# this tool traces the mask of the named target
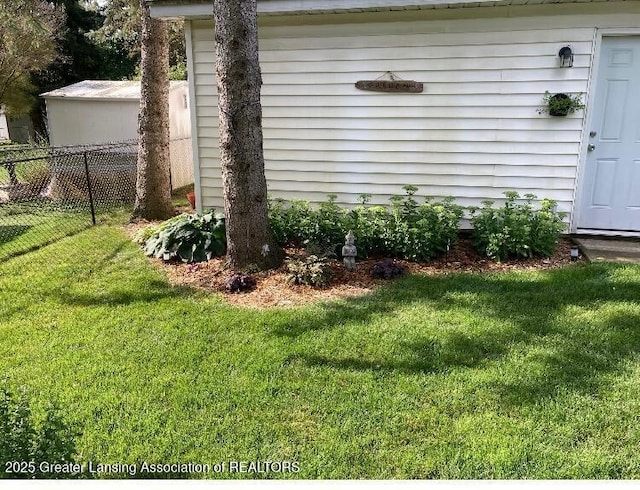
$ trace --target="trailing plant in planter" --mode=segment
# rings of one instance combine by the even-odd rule
[[[575,112],[586,107],[582,101],[582,94],[572,95],[561,93],[552,94],[548,91],[546,91],[544,97],[545,107],[540,109],[539,113],[547,112],[549,115],[563,117]]]

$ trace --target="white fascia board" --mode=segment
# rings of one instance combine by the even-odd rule
[[[380,9],[410,9],[429,8],[438,5],[443,5],[470,4],[468,3],[479,4],[486,3],[491,4],[495,3],[495,0],[264,0],[262,1],[258,0],[258,12],[266,14],[281,14],[299,12],[324,12],[347,11],[353,9],[375,10]]]
[[[307,13],[338,12],[354,10],[376,10],[383,9],[387,10],[432,8],[437,6],[462,7],[466,4],[480,5],[482,4],[495,5],[498,0],[258,0],[258,15],[281,15]],[[155,18],[170,19],[184,18],[191,19],[213,17],[213,1],[202,3],[150,3],[150,15]],[[504,3],[512,3],[508,1]]]
[[[54,95],[42,94],[39,96],[46,100],[60,101],[63,100],[75,101],[96,102],[134,102],[139,103],[140,99],[140,96],[132,97],[103,97],[81,96],[74,96]]]
[[[213,18],[213,1],[205,3],[179,4],[150,4],[150,16],[153,18],[158,18],[166,20],[181,19]]]

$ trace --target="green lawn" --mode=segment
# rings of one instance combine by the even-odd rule
[[[89,204],[85,202],[61,202],[42,200],[33,200],[14,203],[0,203],[0,262],[8,258],[25,253],[79,232],[91,226],[92,222]],[[113,224],[118,223],[124,223],[128,220],[130,213],[129,205],[120,206],[114,205],[110,207],[103,206],[96,210],[97,222]]]
[[[80,460],[104,463],[173,462],[217,463],[230,460],[297,461],[301,466],[298,474],[194,474],[190,477],[379,478],[640,478],[640,266],[578,265],[557,271],[405,277],[365,297],[307,307],[259,311],[228,306],[221,297],[170,286],[116,227],[100,226],[0,264],[0,369],[14,386],[26,385],[36,404],[56,400],[63,408],[66,419],[82,431],[76,442]]]

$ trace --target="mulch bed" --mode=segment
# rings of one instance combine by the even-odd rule
[[[188,286],[207,291],[224,294],[229,303],[253,308],[289,307],[366,294],[388,281],[372,278],[371,273],[374,264],[383,259],[379,257],[357,261],[357,270],[353,272],[346,271],[339,259],[331,262],[333,273],[330,284],[324,288],[317,288],[288,284],[286,263],[278,269],[252,274],[257,281],[257,287],[250,292],[236,293],[226,292],[226,279],[233,273],[225,267],[224,259],[214,259],[206,263],[186,264],[175,261],[166,263],[158,259],[149,259],[165,272],[171,284]],[[554,255],[547,258],[540,258],[513,260],[498,263],[487,259],[476,252],[468,238],[463,238],[454,244],[447,255],[433,260],[427,263],[418,263],[401,260],[396,261],[405,269],[405,273],[430,275],[463,272],[488,272],[518,270],[539,270],[559,268],[571,264],[570,255],[571,241],[562,239]],[[304,252],[299,249],[285,249],[287,257],[300,257]],[[134,227],[129,227],[129,233],[135,231]]]

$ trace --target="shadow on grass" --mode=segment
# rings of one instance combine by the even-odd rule
[[[144,277],[136,283],[135,277],[129,282],[123,283],[121,279],[113,282],[118,286],[107,283],[99,291],[83,290],[79,291],[77,286],[91,277],[103,273],[106,281],[109,273],[104,271],[113,265],[115,259],[131,243],[127,240],[122,240],[105,255],[93,264],[84,274],[68,279],[55,293],[55,299],[64,304],[74,306],[122,306],[137,303],[153,303],[162,299],[183,297],[192,295],[194,291],[188,287],[172,287],[166,281],[159,279],[151,279]]]
[[[424,326],[412,326],[406,340],[391,340],[392,345],[384,346],[385,352],[372,359],[357,355],[359,348],[345,341],[343,354],[324,355],[319,349],[296,354],[296,358],[309,366],[354,371],[397,371],[405,373],[440,373],[462,368],[478,368],[506,358],[517,348],[523,364],[508,367],[509,371],[501,381],[488,383],[488,388],[498,393],[506,403],[521,404],[534,403],[541,398],[552,396],[562,389],[586,393],[599,391],[607,374],[620,370],[625,361],[640,353],[640,314],[628,308],[640,302],[640,282],[631,279],[624,281],[611,277],[623,266],[593,264],[550,271],[538,274],[503,274],[483,275],[467,274],[440,276],[410,276],[364,297],[333,303],[287,320],[274,328],[274,335],[294,339],[311,334],[319,334],[348,325],[352,329],[362,328],[363,336],[371,335],[368,325],[375,320],[393,322],[400,310],[425,307],[425,312],[440,319],[449,315],[453,324],[443,324],[425,317]],[[584,325],[573,315],[586,313]],[[375,343],[376,339],[366,338],[364,343]],[[537,368],[528,371],[527,362]],[[420,323],[419,313],[412,313]]]
[[[114,289],[98,293],[82,293],[65,291],[61,291],[55,296],[59,301],[65,304],[73,306],[123,306],[140,303],[154,303],[163,299],[185,297],[193,294],[193,290],[187,287],[171,287],[164,281],[156,280],[158,281],[146,281],[144,290],[120,289]]]
[[[9,226],[6,228],[20,228],[18,235],[13,236],[10,240],[2,241],[2,227],[0,227],[0,262],[21,256],[35,251],[69,237],[71,237],[91,227],[91,223],[86,223],[66,228],[60,227],[52,229],[45,227],[34,236],[19,236],[25,234],[33,228],[37,228],[40,225],[21,225]]]
[[[33,226],[29,225],[0,225],[0,245],[8,243],[12,241],[28,231]]]

